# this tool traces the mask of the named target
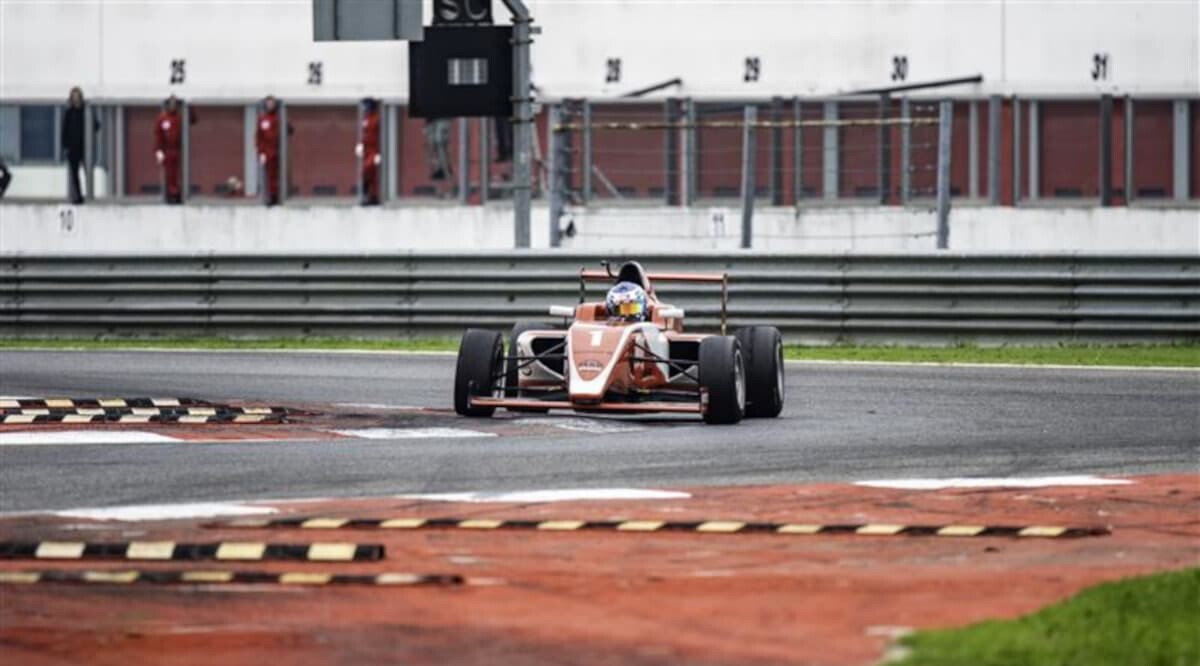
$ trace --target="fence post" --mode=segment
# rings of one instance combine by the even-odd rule
[[[1173,198],[1178,201],[1183,201],[1189,198],[1189,183],[1190,179],[1189,148],[1191,141],[1189,125],[1189,100],[1173,100]]]
[[[191,188],[190,168],[191,144],[190,140],[191,108],[188,102],[180,100],[179,107],[181,122],[181,139],[180,174],[181,185],[180,194],[180,204],[187,203],[190,198]]]
[[[1012,203],[1014,207],[1019,205],[1021,198],[1021,172],[1021,99],[1015,96],[1012,99]]]
[[[679,200],[676,195],[678,187],[678,164],[679,158],[678,135],[671,126],[676,122],[679,116],[678,111],[679,100],[675,98],[667,98],[664,102],[664,121],[667,126],[665,130],[664,151],[664,201],[667,206],[675,205]]]
[[[891,99],[888,93],[880,94],[878,105],[878,118],[880,122],[878,126],[878,195],[880,205],[886,205],[889,200],[891,181],[890,165],[891,161],[891,128],[886,122]]]
[[[84,187],[84,198],[88,201],[94,200],[94,174],[96,158],[95,133],[96,111],[95,105],[89,104],[84,107],[84,157],[83,164],[85,172]]]
[[[979,102],[973,99],[967,102],[969,111],[968,124],[968,197],[973,200],[978,199],[979,195],[979,117]]]
[[[582,108],[582,168],[581,178],[582,202],[585,206],[589,204],[593,197],[593,185],[592,176],[593,154],[592,107],[590,100],[584,98],[581,102]]]
[[[381,140],[385,157],[380,178],[386,185],[382,192],[386,202],[398,198],[400,190],[400,181],[399,156],[403,135],[399,108],[395,105],[385,105],[384,110],[385,127]]]
[[[123,197],[125,193],[125,166],[126,162],[125,141],[125,118],[124,107],[120,105],[113,106],[112,123],[113,149],[111,154],[110,197]]]
[[[799,98],[793,98],[793,107],[792,111],[793,119],[793,199],[794,205],[799,206],[803,196],[803,168],[802,151],[803,147],[802,136],[802,107]]]
[[[744,106],[742,161],[742,181],[741,185],[742,203],[742,229],[741,248],[751,248],[753,239],[752,226],[755,193],[756,141],[755,125],[757,121],[757,108],[753,105]]]
[[[469,201],[470,189],[470,137],[468,119],[459,117],[458,124],[458,139],[457,162],[458,187],[457,197],[460,204],[465,204]]]
[[[562,173],[563,169],[561,144],[564,130],[560,128],[564,111],[561,105],[547,105],[548,111],[548,129],[549,139],[547,149],[548,168],[547,169],[549,182],[547,183],[549,203],[549,238],[551,248],[561,247],[561,233],[560,222],[564,206]]]
[[[1110,94],[1101,95],[1100,106],[1100,162],[1099,166],[1100,170],[1099,179],[1100,205],[1104,207],[1112,206],[1112,123],[1113,99]]]
[[[483,206],[487,203],[490,187],[490,169],[491,153],[489,131],[489,123],[493,120],[489,117],[483,117],[478,119],[477,127],[478,131],[479,163],[479,205]]]
[[[908,205],[911,195],[911,178],[912,174],[911,161],[911,139],[912,133],[911,118],[911,101],[906,97],[901,100],[901,149],[900,200],[902,205]]]
[[[277,100],[279,124],[279,188],[279,204],[283,205],[290,196],[290,180],[289,176],[290,168],[289,142],[287,104],[281,100]]]
[[[356,186],[356,194],[359,204],[363,203],[365,195],[365,184],[363,178],[363,167],[366,148],[364,143],[363,128],[363,122],[365,110],[362,103],[358,103],[356,107],[357,122],[356,123],[356,144],[363,147],[362,154],[356,155],[356,176],[355,180]]]
[[[770,176],[770,193],[771,205],[780,206],[784,204],[783,181],[783,128],[782,124],[783,112],[783,97],[773,97],[771,104],[771,118],[772,124],[771,131]]]
[[[837,101],[825,101],[823,108],[823,119],[831,123],[823,127],[822,191],[823,198],[827,200],[836,200],[839,196],[839,187],[840,183],[839,174],[839,146],[840,128],[829,121],[837,121],[839,112]]]
[[[697,168],[697,131],[696,127],[697,117],[696,107],[694,99],[688,98],[683,101],[683,118],[685,125],[682,131],[683,147],[684,151],[683,164],[684,174],[682,180],[682,204],[690,207],[695,202],[698,179]]]
[[[1134,163],[1133,159],[1134,143],[1134,124],[1133,120],[1134,114],[1133,98],[1127,94],[1124,99],[1124,167],[1123,188],[1125,205],[1129,206],[1133,202],[1135,194],[1134,181]]]
[[[988,198],[990,205],[999,206],[1001,202],[1001,179],[1000,170],[1001,160],[1000,156],[1001,148],[1001,107],[1002,101],[1000,95],[993,95],[989,98],[988,115]]]
[[[1040,133],[1040,108],[1038,100],[1030,100],[1028,107],[1029,111],[1028,146],[1027,150],[1028,170],[1027,196],[1031,200],[1039,199],[1040,193],[1040,148],[1041,144]]]
[[[953,109],[951,100],[943,100],[940,104],[939,115],[937,179],[937,249],[948,249],[949,245],[950,181],[951,169],[951,143],[952,113]]]

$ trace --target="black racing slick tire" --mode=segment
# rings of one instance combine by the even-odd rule
[[[707,408],[703,416],[707,424],[735,424],[744,417],[746,401],[746,386],[745,365],[740,345],[734,336],[711,336],[701,340],[699,350],[699,384],[707,393]]]
[[[782,412],[785,393],[785,380],[782,335],[776,327],[768,326],[754,326],[737,330],[735,334],[741,346],[746,366],[747,394],[746,416],[754,418],[775,418]]]
[[[469,329],[463,334],[458,355],[455,375],[454,394],[455,411],[460,415],[475,417],[490,417],[495,412],[495,407],[474,407],[469,404],[469,397],[481,397],[497,395],[494,387],[503,366],[504,348],[502,335],[498,332],[476,329]]]
[[[521,334],[529,330],[551,330],[558,328],[553,324],[540,322],[520,321],[513,326],[508,343],[508,356],[515,356],[518,352],[516,343]],[[509,359],[506,365],[505,378],[506,396],[510,398],[517,398],[521,397],[518,387],[520,362]],[[521,408],[508,407],[508,411],[519,412],[546,413],[550,410],[544,408]]]

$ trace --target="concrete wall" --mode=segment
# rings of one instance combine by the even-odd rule
[[[683,88],[660,93],[702,97],[735,97],[835,93],[893,83],[893,58],[906,57],[908,82],[979,73],[986,77],[983,86],[959,92],[1092,95],[1104,91],[1139,94],[1200,92],[1200,3],[1190,0],[1144,3],[1106,0],[1022,2],[933,2],[889,0],[838,2],[611,0],[603,2],[528,0],[536,23],[543,28],[533,47],[534,80],[546,96],[609,96],[681,76]],[[79,84],[93,97],[159,100],[169,89],[189,98],[257,98],[269,91],[293,99],[350,99],[369,94],[397,99],[408,97],[406,42],[313,43],[311,0],[197,0],[166,2],[143,0],[6,0],[0,3],[0,98],[62,100],[69,86]],[[170,86],[171,61],[186,60],[186,81]],[[606,83],[607,60],[621,59],[620,81]],[[1093,77],[1093,56],[1108,55],[1107,77]],[[308,63],[321,62],[324,80],[317,86],[308,82]],[[758,80],[745,81],[745,59],[759,58]],[[508,23],[508,13],[499,2],[492,3],[499,23]]]
[[[10,165],[10,171],[13,177],[5,196],[13,198],[67,199],[68,179],[66,164],[62,164],[34,164]],[[93,169],[93,185],[95,195],[99,197],[109,196],[108,171],[100,166]],[[84,175],[86,170],[80,169],[80,186],[85,187]]]
[[[347,252],[466,249],[505,250],[513,245],[511,208],[502,205],[483,207],[446,206],[375,208],[289,206],[269,209],[250,205],[136,206],[97,203],[79,207],[47,204],[0,204],[0,253],[170,253],[208,251],[220,253]],[[1024,208],[960,207],[951,214],[951,250],[990,252],[1075,251],[1200,253],[1200,213],[1197,209],[1117,208]],[[932,210],[870,207],[805,209],[765,208],[756,212],[754,249],[769,251],[927,251],[935,248],[935,218]],[[741,217],[736,208],[611,207],[569,211],[562,224],[573,223],[577,234],[564,240],[564,247],[579,250],[677,251],[734,250],[740,247]],[[533,247],[548,247],[548,211],[543,206],[534,209]]]

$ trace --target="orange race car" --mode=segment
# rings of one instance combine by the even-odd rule
[[[730,424],[748,417],[776,417],[782,410],[785,386],[781,334],[774,326],[751,326],[726,336],[728,274],[648,273],[636,262],[627,262],[614,275],[606,262],[603,270],[580,270],[580,303],[576,306],[550,306],[550,314],[571,320],[565,329],[550,324],[518,323],[511,332],[507,355],[501,333],[471,328],[463,336],[458,354],[454,392],[455,411],[464,416],[490,417],[498,406],[514,411],[543,412],[553,409],[569,409],[579,412],[639,413],[664,412],[700,414],[708,424]],[[654,289],[656,282],[694,282],[721,285],[721,335],[683,333],[684,310],[659,301]],[[586,282],[613,281],[604,302],[585,302]]]

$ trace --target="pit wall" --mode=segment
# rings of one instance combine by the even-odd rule
[[[271,209],[249,205],[197,205],[181,206],[97,204],[77,205],[0,203],[0,253],[136,254],[208,252],[221,253],[322,253],[465,249],[502,250],[513,247],[512,211],[507,205],[479,207],[439,205],[374,208],[290,205]],[[1200,253],[1200,211],[1195,208],[1134,208],[960,207],[951,212],[950,249],[1000,253],[1077,251]],[[928,251],[936,248],[936,219],[932,209],[881,207],[800,209],[776,207],[755,210],[753,249],[776,251]],[[735,207],[612,207],[568,210],[560,224],[575,235],[564,237],[562,247],[577,250],[680,251],[737,250],[741,241],[741,212]],[[549,247],[548,210],[542,205],[533,210],[532,241],[534,248]]]

